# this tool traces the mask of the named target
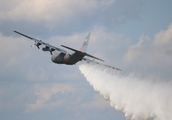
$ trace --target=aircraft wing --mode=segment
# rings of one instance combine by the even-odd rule
[[[119,71],[123,71],[121,69],[108,65],[102,63],[96,62],[98,61],[91,60],[87,58],[83,58],[83,61],[90,63],[93,63],[105,66],[106,67],[114,69]]]
[[[38,40],[36,39],[21,33],[17,31],[13,31],[16,33],[28,38],[34,41],[36,43],[34,45],[38,47],[38,50],[40,45],[44,45],[46,48],[47,49],[43,51],[50,51],[51,55],[53,51],[56,50],[60,52],[67,53],[65,50],[61,49],[51,45],[48,43],[43,42],[42,40]]]

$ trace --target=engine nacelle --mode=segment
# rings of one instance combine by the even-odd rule
[[[65,54],[64,59],[64,61],[67,61],[70,57],[70,55],[69,54]]]
[[[49,51],[51,49],[47,46],[46,45],[45,47],[41,49],[44,51]]]
[[[44,51],[49,51],[52,56],[52,52],[56,50],[47,46],[45,46],[45,47],[41,49]]]

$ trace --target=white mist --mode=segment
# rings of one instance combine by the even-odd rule
[[[162,82],[153,82],[150,80],[140,80],[140,79],[133,76],[132,75],[124,76],[119,75],[119,72],[110,69],[100,65],[94,64],[84,63],[78,66],[81,72],[86,78],[87,80],[94,89],[95,91],[99,92],[104,99],[110,101],[110,105],[115,108],[115,109],[124,113],[127,120],[172,120],[172,85],[168,83]]]

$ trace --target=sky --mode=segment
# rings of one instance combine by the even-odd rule
[[[72,119],[77,120],[93,120],[97,119],[102,120],[124,120],[126,119],[123,113],[118,111],[111,107],[109,101],[105,101],[89,84],[78,68],[79,63],[73,66],[61,65],[55,64],[51,62],[51,55],[47,52],[43,52],[35,47],[31,47],[34,43],[28,39],[18,35],[12,31],[15,30],[35,38],[40,39],[54,46],[59,47],[63,44],[74,48],[79,49],[88,33],[91,32],[90,41],[87,52],[100,58],[104,59],[106,64],[121,68],[123,71],[119,74],[126,76],[130,74],[143,78],[148,78],[154,81],[158,81],[167,82],[171,84],[172,80],[172,19],[171,9],[172,4],[171,0],[123,0],[50,0],[8,0],[4,1],[0,0],[0,5],[0,79],[0,119],[10,120],[13,119],[23,120],[21,119],[31,120],[45,120],[49,119],[53,120],[57,119],[66,120]]]

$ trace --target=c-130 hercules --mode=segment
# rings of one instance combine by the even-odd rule
[[[71,48],[67,46],[61,45],[61,46],[70,50],[74,51],[73,53],[69,53],[66,51],[60,48],[55,47],[49,44],[44,42],[41,40],[36,39],[28,36],[24,34],[17,31],[14,31],[14,32],[30,39],[34,41],[35,42],[34,45],[37,46],[38,49],[40,49],[40,45],[41,45],[45,46],[41,49],[44,51],[49,51],[52,56],[51,58],[52,62],[59,64],[63,64],[70,65],[76,64],[77,62],[82,61],[82,60],[90,63],[91,62],[98,64],[100,64],[107,67],[121,71],[121,69],[117,68],[107,65],[94,61],[96,60],[91,60],[87,58],[83,58],[86,56],[90,57],[94,59],[100,60],[101,61],[105,61],[96,57],[86,53],[87,48],[91,32],[90,34],[89,32],[83,44],[80,49],[81,50],[78,50]],[[56,53],[52,53],[55,51],[59,51],[59,54],[58,54],[55,52]]]

